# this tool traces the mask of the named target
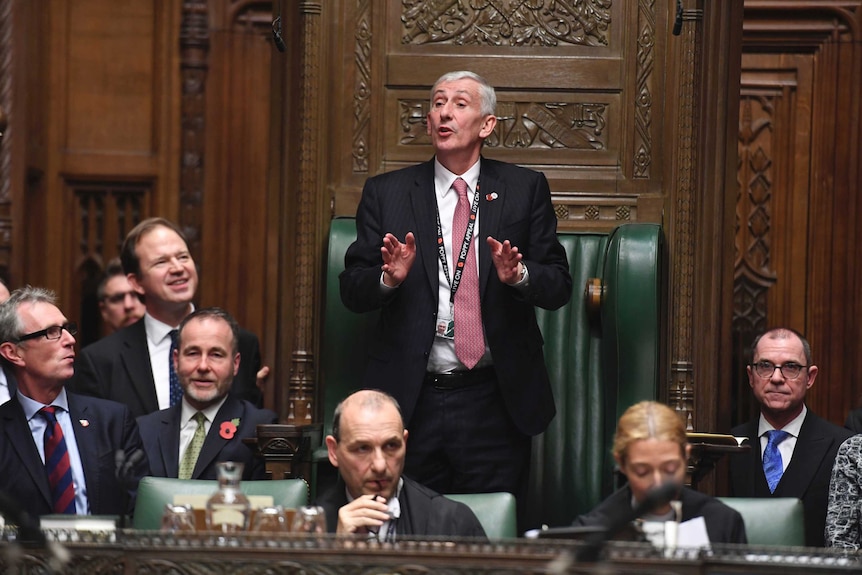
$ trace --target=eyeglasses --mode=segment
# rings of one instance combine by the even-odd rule
[[[17,338],[14,342],[19,343],[28,340],[35,339],[43,336],[49,340],[56,340],[60,338],[63,330],[67,331],[70,335],[76,335],[78,330],[76,322],[68,322],[62,325],[58,325],[50,326],[42,330],[23,335]]]
[[[765,378],[772,377],[776,368],[780,370],[783,377],[789,380],[796,379],[800,375],[802,368],[806,368],[810,367],[792,362],[786,363],[782,365],[776,365],[769,361],[761,361],[749,365],[758,376]]]

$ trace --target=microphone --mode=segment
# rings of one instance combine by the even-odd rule
[[[673,35],[678,36],[681,34],[681,30],[683,22],[683,9],[682,0],[677,0],[677,4],[676,15],[674,25],[672,32]]]
[[[667,504],[675,498],[681,489],[681,485],[675,482],[668,482],[651,489],[637,506],[616,517],[612,517],[604,530],[587,539],[587,543],[578,553],[576,559],[580,562],[595,562],[604,545],[633,521],[651,512],[658,507]]]
[[[122,503],[119,528],[123,530],[126,526],[130,497],[129,492],[135,485],[135,469],[140,462],[144,459],[145,455],[143,449],[137,448],[127,456],[123,449],[118,449],[115,453],[115,476],[121,488],[121,501]]]

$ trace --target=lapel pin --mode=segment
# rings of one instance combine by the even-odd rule
[[[83,419],[79,420],[79,422],[82,427],[88,427],[90,424],[90,422],[86,419]]]
[[[489,202],[497,199],[498,198],[498,194],[496,192],[492,192],[492,193],[486,195],[486,201],[490,201]]]

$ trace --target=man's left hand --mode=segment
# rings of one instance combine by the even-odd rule
[[[512,246],[508,239],[501,243],[489,235],[486,240],[491,250],[492,260],[495,266],[499,280],[504,284],[513,285],[519,281],[521,277],[521,261],[523,257],[516,246]]]

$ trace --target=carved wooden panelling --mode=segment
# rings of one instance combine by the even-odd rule
[[[403,44],[451,43],[461,45],[514,46],[534,46],[551,47],[563,44],[596,46],[608,44],[608,30],[611,20],[611,0],[531,1],[514,1],[452,2],[448,0],[402,0]]]
[[[128,232],[143,218],[144,208],[152,192],[152,184],[148,182],[102,182],[68,181],[67,186],[70,195],[74,198],[76,213],[76,253],[74,268],[77,283],[72,289],[77,292],[74,301],[80,302],[80,307],[77,311],[70,305],[67,313],[79,322],[80,332],[78,339],[82,346],[100,337],[100,318],[96,293],[96,289],[109,260],[119,255],[123,240]]]

